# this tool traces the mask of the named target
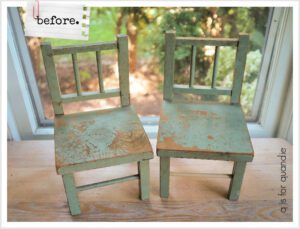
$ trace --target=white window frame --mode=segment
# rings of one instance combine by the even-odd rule
[[[285,73],[290,70],[286,68],[288,67],[291,61],[289,52],[282,50],[290,50],[292,46],[292,40],[287,40],[285,34],[293,32],[292,23],[288,23],[292,16],[292,8],[276,7],[272,13],[272,17],[269,28],[267,32],[263,58],[261,68],[261,73],[258,82],[252,110],[253,121],[247,123],[251,137],[275,137],[278,126],[278,121],[280,118],[280,111],[283,104],[282,98],[284,98],[291,75]],[[8,69],[8,76],[15,77],[13,87],[8,80],[9,91],[8,92],[8,104],[10,112],[8,118],[9,136],[13,139],[53,139],[53,121],[45,119],[42,105],[35,79],[30,57],[20,22],[18,11],[14,8],[10,8],[8,18],[8,62],[13,62],[13,66]],[[142,122],[150,138],[154,138],[157,132],[159,117],[142,117]],[[22,99],[16,97],[21,95]],[[277,71],[282,72],[279,75]]]
[[[267,79],[264,88],[265,93],[262,99],[262,103],[259,114],[257,123],[261,129],[257,136],[259,137],[272,136],[278,136],[278,129],[284,125],[286,121],[287,125],[292,122],[292,115],[288,115],[286,119],[282,120],[282,116],[284,116],[284,111],[288,104],[292,103],[292,98],[291,87],[288,86],[292,82],[293,76],[293,7],[287,7],[285,8],[276,8],[279,12],[279,19],[276,19],[278,24],[276,31],[273,36],[275,37],[274,45],[272,51],[272,55],[266,77]],[[289,107],[288,113],[292,114],[293,112],[291,104]]]
[[[46,126],[53,125],[53,121],[45,118],[43,107],[38,87],[36,81],[35,74],[33,68],[30,54],[27,45],[26,38],[25,38],[21,22],[21,19],[17,8],[13,7],[14,8],[8,8],[8,15],[12,34],[13,32],[15,46],[18,52],[21,63],[24,70],[25,77],[27,84],[29,87],[29,92],[32,96],[34,107],[38,120],[39,126]]]

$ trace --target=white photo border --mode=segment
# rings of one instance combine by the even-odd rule
[[[1,1],[1,79],[1,153],[1,227],[4,228],[55,228],[59,227],[76,228],[93,228],[97,227],[108,228],[124,227],[125,228],[139,228],[143,227],[147,228],[158,227],[185,228],[189,227],[194,228],[198,227],[209,228],[223,227],[224,228],[239,228],[243,227],[252,228],[294,228],[299,227],[299,133],[299,1],[263,1],[259,0],[255,1],[200,1],[172,1],[162,0],[158,1],[138,0],[131,1],[129,0],[118,1],[120,0],[102,1],[71,1],[65,0],[65,2],[84,2],[87,6],[94,7],[144,7],[148,6],[157,7],[169,7],[167,6],[180,7],[203,7],[207,6],[234,7],[293,7],[293,94],[293,222],[167,222],[96,222],[8,222],[7,219],[7,76],[7,7],[15,7],[26,6],[28,1],[7,1]],[[63,2],[57,0],[47,2]]]

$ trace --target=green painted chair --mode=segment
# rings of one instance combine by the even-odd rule
[[[233,172],[229,189],[228,198],[231,200],[238,200],[241,186],[245,170],[246,163],[253,160],[254,153],[246,124],[240,103],[240,98],[248,45],[249,37],[247,34],[240,34],[238,39],[210,38],[180,37],[176,37],[175,32],[171,31],[165,34],[165,59],[164,82],[164,99],[160,116],[160,120],[157,141],[157,154],[160,158],[160,196],[167,198],[169,194],[170,158],[186,158],[233,161],[234,163]],[[219,48],[221,46],[237,46],[233,85],[231,89],[227,89],[216,87],[216,69],[217,65]],[[215,55],[211,86],[209,87],[194,85],[196,47],[202,45],[215,46]],[[176,45],[190,45],[192,50],[189,85],[178,85],[174,84],[174,66],[175,62],[174,58]],[[230,96],[230,102],[226,103],[220,103],[215,100],[205,101],[202,100],[197,103],[179,101],[173,94],[191,94],[209,97],[215,97],[221,95]]]
[[[128,41],[127,36],[119,35],[117,41],[76,46],[53,47],[48,43],[43,43],[41,46],[47,79],[52,99],[52,102],[55,114],[54,125],[55,157],[57,173],[62,175],[64,185],[71,214],[76,215],[81,213],[77,192],[93,188],[100,187],[120,182],[139,179],[140,197],[143,201],[149,198],[149,159],[153,159],[153,152],[151,146],[140,121],[130,104],[128,61]],[[138,174],[101,182],[76,187],[73,174],[76,172],[122,164],[136,162],[138,163]],[[89,52],[94,50],[98,70],[99,92],[82,92],[77,60],[77,53]],[[71,54],[72,58],[77,94],[61,94],[58,79],[56,73],[53,55]],[[75,102],[93,99],[109,98],[110,97],[120,97],[121,103],[121,107],[110,109],[64,115],[63,103]],[[103,86],[103,78],[101,72],[101,50],[113,50],[117,50],[118,54],[119,84],[119,88],[115,89],[105,90]]]

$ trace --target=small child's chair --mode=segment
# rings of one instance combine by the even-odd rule
[[[215,38],[176,37],[175,32],[171,31],[165,33],[165,55],[164,78],[164,99],[160,116],[159,130],[157,140],[157,154],[160,158],[160,196],[167,198],[169,194],[170,158],[187,158],[234,161],[233,171],[228,196],[229,200],[238,200],[241,186],[245,170],[246,163],[253,160],[254,154],[250,138],[240,103],[240,98],[248,45],[249,37],[247,34],[240,34],[238,38],[231,39]],[[234,77],[232,89],[216,88],[216,68],[219,46],[237,46],[236,61],[234,69]],[[216,46],[215,51],[215,56],[211,87],[199,86],[194,85],[196,47],[200,45]],[[175,47],[182,45],[192,45],[190,81],[189,85],[178,85],[174,84],[174,63]],[[174,93],[185,94],[190,94],[210,96],[214,97],[221,95],[230,96],[230,103],[222,103],[214,101],[201,101],[198,103],[179,102],[174,99]]]
[[[143,201],[149,198],[149,159],[153,159],[153,152],[150,143],[139,119],[130,104],[128,61],[128,41],[127,36],[121,35],[117,35],[117,41],[92,44],[58,47],[53,47],[48,43],[43,43],[41,46],[47,79],[52,99],[53,108],[55,113],[54,124],[55,158],[57,173],[62,175],[64,185],[71,214],[76,215],[81,213],[77,192],[93,188],[100,187],[120,182],[139,179],[140,197]],[[123,164],[133,162],[138,162],[138,174],[101,182],[76,187],[73,174],[76,172],[81,171]],[[89,52],[94,51],[97,62],[99,86],[99,92],[83,92],[81,89],[80,77],[77,59],[77,53]],[[59,83],[55,68],[53,55],[71,54],[74,72],[77,94],[61,94]],[[101,51],[117,49],[118,55],[119,83],[119,89],[115,89],[105,90],[103,86],[103,79],[101,71]],[[71,114],[64,114],[63,105],[65,103],[82,101],[96,99],[108,98],[110,97],[120,97],[121,103],[121,107],[116,108]]]

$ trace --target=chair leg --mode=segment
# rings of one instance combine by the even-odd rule
[[[237,200],[239,199],[240,191],[243,179],[246,166],[246,162],[242,161],[235,161],[234,163],[233,172],[231,180],[229,189],[228,198],[230,200]]]
[[[170,168],[170,157],[160,157],[160,196],[163,198],[168,198],[169,194],[169,186]]]
[[[139,182],[140,198],[141,200],[145,200],[149,199],[149,182],[150,184],[149,177],[149,160],[143,160],[138,162],[138,170],[140,178],[139,177]]]
[[[62,176],[64,185],[67,198],[69,206],[70,211],[72,215],[78,215],[81,213],[79,200],[78,200],[76,187],[75,185],[74,178],[73,174],[65,174],[63,175]]]

